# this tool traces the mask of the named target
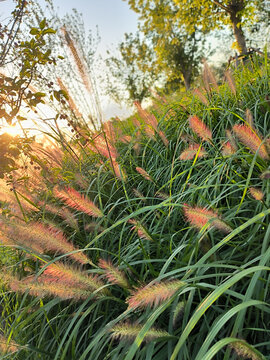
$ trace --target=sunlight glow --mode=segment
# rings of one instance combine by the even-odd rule
[[[23,136],[23,132],[21,128],[18,126],[17,125],[13,126],[9,125],[11,126],[5,126],[1,127],[1,133],[6,133],[10,135],[15,137],[16,136]]]

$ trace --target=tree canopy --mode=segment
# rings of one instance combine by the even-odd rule
[[[237,43],[240,54],[247,53],[246,41],[243,30],[243,26],[253,23],[261,11],[267,12],[267,5],[265,0],[123,0],[128,2],[132,10],[136,11],[139,15],[139,19],[143,22],[143,28],[148,27],[146,20],[148,17],[153,18],[161,17],[161,12],[166,19],[168,13],[173,17],[170,21],[164,20],[168,30],[171,22],[174,26],[182,29],[191,34],[195,31],[199,30],[205,33],[215,29],[219,29],[227,25],[231,26]]]

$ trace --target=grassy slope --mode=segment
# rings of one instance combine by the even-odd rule
[[[80,206],[69,202],[73,214],[68,219],[46,208],[31,217],[40,222],[54,222],[63,229],[67,237],[91,259],[92,265],[83,265],[88,273],[102,275],[110,294],[93,288],[86,298],[63,300],[66,296],[53,290],[36,292],[39,297],[23,294],[26,290],[14,285],[14,280],[5,278],[6,287],[2,294],[2,332],[26,348],[5,357],[15,359],[22,357],[26,359],[169,359],[193,360],[237,358],[236,353],[254,359],[270,359],[269,326],[269,225],[269,181],[263,173],[269,168],[269,160],[258,152],[249,150],[255,140],[251,136],[235,137],[237,148],[231,155],[224,155],[223,145],[228,139],[225,130],[231,130],[234,125],[248,123],[247,108],[253,115],[254,130],[261,139],[269,137],[269,64],[253,65],[252,69],[240,69],[235,74],[236,89],[225,84],[204,94],[207,104],[190,94],[182,103],[164,104],[153,110],[158,122],[158,127],[149,114],[141,112],[139,133],[132,118],[116,126],[122,133],[105,128],[106,141],[110,151],[107,155],[106,142],[91,142],[91,150],[82,150],[76,163],[66,156],[56,182],[48,185],[41,197],[50,199],[50,203],[62,208],[65,201],[52,190],[55,183],[75,188],[93,201],[103,214],[100,218],[91,216],[86,212],[94,205],[90,203]],[[23,251],[18,254],[16,268],[21,277],[39,272],[42,261],[37,261],[37,254],[30,261]],[[196,115],[212,131],[212,141],[202,140],[202,135],[190,128],[188,121],[189,115]],[[208,154],[201,158],[196,150],[191,160],[180,160],[180,156],[194,141]],[[203,227],[205,211],[201,208],[218,214],[222,222],[218,225],[210,215],[208,224]],[[49,249],[42,256],[45,263],[56,258],[59,253]],[[249,193],[252,187],[259,188],[264,194],[263,200],[257,200]],[[52,280],[56,286],[72,286],[61,276]],[[99,259],[109,259],[120,268],[107,267],[99,263]],[[14,233],[5,230],[10,240],[16,241]],[[188,217],[186,204],[196,209]],[[128,284],[118,283],[124,272]],[[6,224],[7,229],[16,228],[17,224]],[[70,265],[65,256],[59,260]],[[17,290],[17,294],[8,291],[9,287]],[[147,289],[135,290],[149,284]],[[231,228],[231,233],[221,230]]]

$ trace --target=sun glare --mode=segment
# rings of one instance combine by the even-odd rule
[[[1,133],[6,133],[10,135],[15,137],[15,136],[19,135],[17,136],[22,136],[23,134],[23,132],[21,128],[15,125],[16,126],[3,126],[1,129]]]

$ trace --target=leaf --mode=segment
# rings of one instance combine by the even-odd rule
[[[46,19],[45,18],[40,22],[39,26],[42,31],[45,27],[46,25]]]
[[[36,35],[40,33],[40,32],[37,28],[33,27],[32,29],[31,27],[30,34],[32,35]]]
[[[55,34],[56,32],[54,29],[50,28],[49,28],[45,30],[44,29],[43,34]]]
[[[197,324],[200,319],[211,305],[227,290],[236,283],[244,277],[252,273],[259,271],[265,270],[270,271],[270,267],[259,266],[255,266],[248,269],[243,270],[233,276],[221,285],[219,286],[211,293],[205,298],[204,298],[198,306],[182,333],[170,359],[170,360],[174,360],[176,359],[181,348],[184,344],[189,335],[194,328]]]

